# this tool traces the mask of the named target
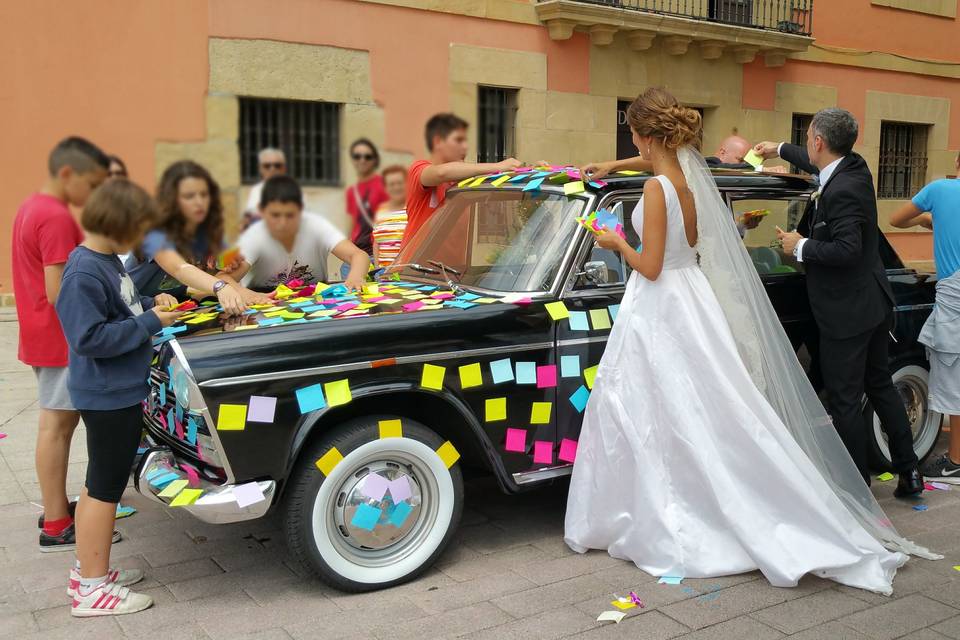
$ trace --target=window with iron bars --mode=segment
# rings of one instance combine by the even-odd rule
[[[515,155],[515,125],[517,109],[517,89],[480,86],[478,90],[478,143],[477,158],[478,162],[498,162]]]
[[[877,197],[884,199],[908,199],[917,193],[924,185],[926,181],[928,158],[927,144],[929,125],[892,122],[881,122],[881,129]]]
[[[340,182],[340,105],[335,103],[240,97],[240,153],[242,181],[246,184],[259,182],[258,152],[263,148],[272,147],[282,150],[286,156],[287,172],[303,186],[337,186]]]
[[[791,143],[805,149],[807,142],[807,135],[809,127],[812,121],[813,116],[809,114],[793,114],[792,118],[791,137]],[[795,165],[791,165],[791,173],[804,174],[806,173]]]

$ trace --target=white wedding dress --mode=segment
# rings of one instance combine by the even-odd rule
[[[792,587],[807,573],[888,595],[897,569],[909,558],[903,553],[889,551],[864,527],[839,498],[771,406],[745,366],[714,291],[697,262],[697,250],[688,246],[677,189],[666,176],[655,176],[662,184],[667,206],[667,234],[663,270],[656,282],[632,272],[604,353],[585,414],[569,493],[565,523],[565,541],[576,552],[602,548],[654,576],[705,578],[760,570],[773,586]],[[643,200],[633,214],[633,226],[642,238]]]

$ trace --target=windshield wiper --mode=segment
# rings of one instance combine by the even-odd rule
[[[458,281],[462,277],[462,273],[459,271],[438,261],[432,260],[427,260],[428,264],[438,268],[445,272],[449,271],[458,277]]]
[[[432,274],[436,275],[441,273],[439,270],[423,266],[417,263],[404,263],[402,264],[394,264],[390,266],[389,271],[392,271],[396,269],[401,269],[407,267],[422,273]]]

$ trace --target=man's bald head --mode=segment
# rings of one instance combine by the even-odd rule
[[[744,157],[752,147],[751,143],[743,137],[737,135],[733,135],[724,139],[715,155],[723,164],[738,164],[743,162]]]

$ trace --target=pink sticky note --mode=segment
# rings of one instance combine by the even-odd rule
[[[419,301],[414,301],[414,302],[402,305],[403,310],[408,312],[415,311],[419,310],[425,306],[423,302]]]
[[[6,438],[7,436],[7,434],[5,433],[0,433],[0,439]]]
[[[187,474],[190,487],[200,487],[200,480],[198,472],[192,465],[181,463],[180,468]]]
[[[447,293],[439,293],[437,294],[432,294],[430,297],[437,300],[444,300],[451,299],[455,297],[453,294]]]
[[[537,388],[551,388],[557,386],[557,376],[556,365],[537,366]]]
[[[240,508],[263,501],[265,498],[257,482],[253,482],[241,485],[233,487],[233,494]]]
[[[174,420],[176,437],[181,440],[184,439],[184,428],[182,423],[174,417]]]
[[[553,443],[548,441],[535,441],[534,446],[534,452],[533,461],[537,464],[545,464],[550,465],[553,461]]]
[[[565,438],[561,442],[558,458],[563,461],[572,463],[575,462],[577,450],[577,441]]]
[[[372,472],[366,476],[362,489],[362,493],[367,497],[378,501],[382,499],[389,486],[389,481],[378,473]]]
[[[341,311],[349,311],[353,309],[358,306],[358,303],[348,302],[337,305],[334,310]]]
[[[408,477],[405,475],[389,482],[389,490],[394,503],[398,503],[408,499],[412,496],[411,488]]]
[[[523,306],[532,304],[532,299],[528,297],[524,297],[516,300],[511,300],[512,304]]]
[[[936,486],[935,488],[931,483],[927,482],[925,482],[924,487],[927,491],[931,491],[936,490]]]
[[[388,298],[387,296],[378,296],[376,297],[366,298],[364,302],[371,303],[379,302],[385,300],[389,299]]]
[[[506,437],[505,450],[507,451],[524,453],[526,449],[526,431],[522,429],[508,428],[506,431]]]
[[[168,426],[165,418],[163,414],[159,413],[156,417],[161,424],[163,425],[164,429],[164,430],[168,430]]]

